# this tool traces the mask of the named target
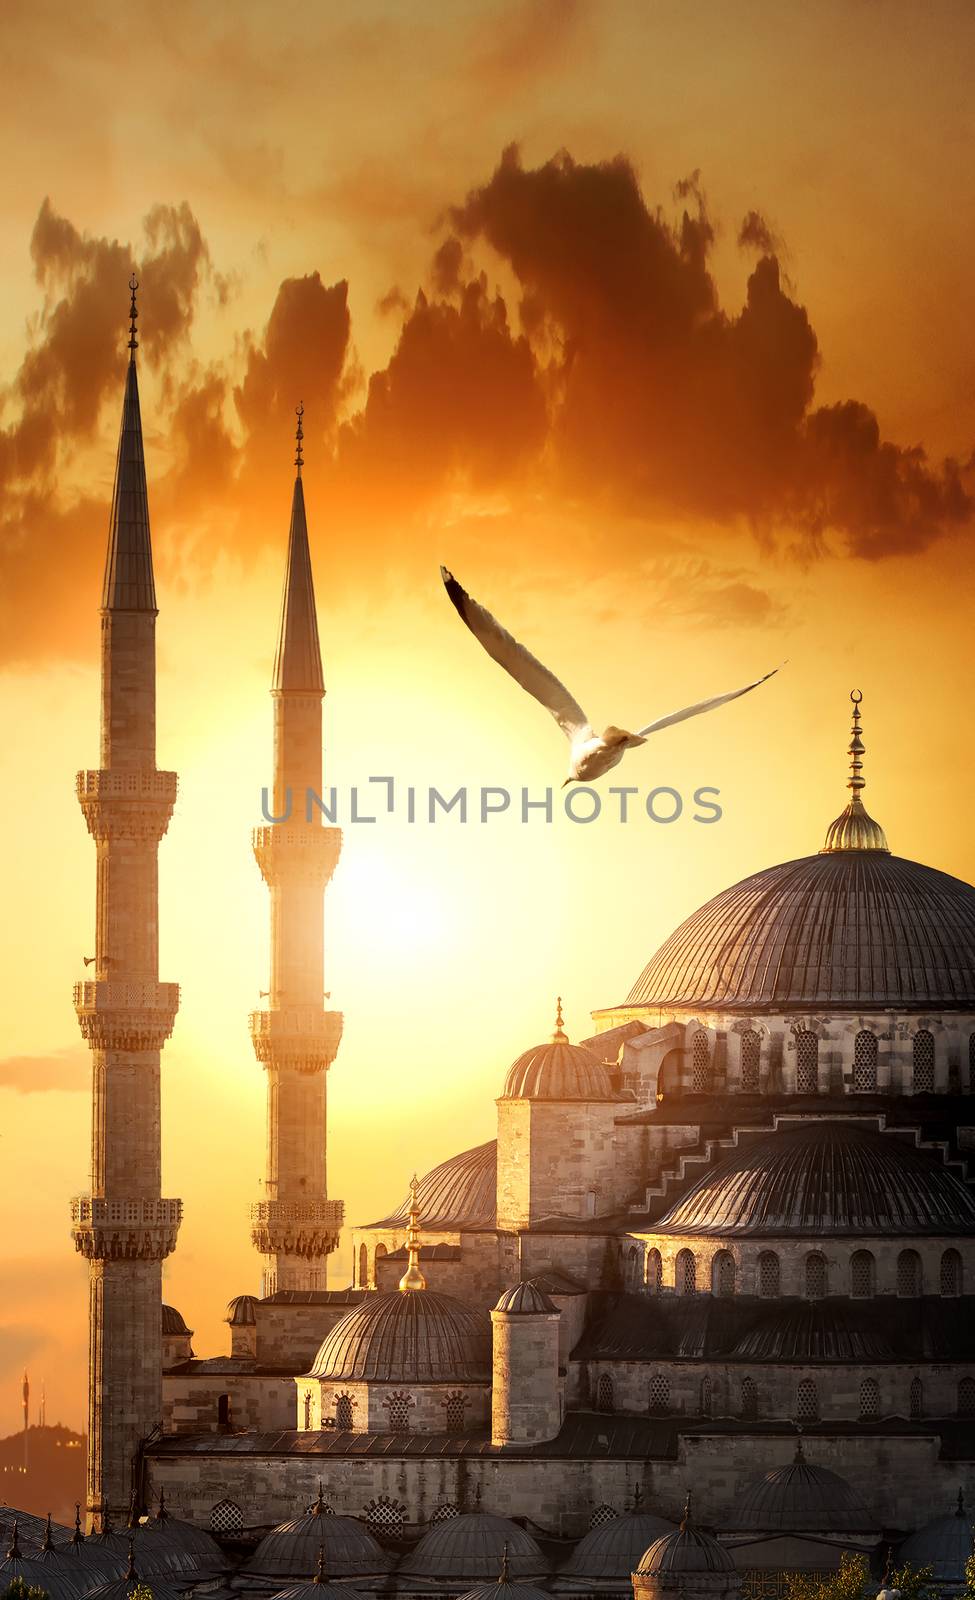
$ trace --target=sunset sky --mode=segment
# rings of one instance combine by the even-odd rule
[[[159,607],[159,765],[180,772],[180,800],[160,853],[161,978],[182,984],[181,1014],[163,1057],[164,1193],[183,1196],[186,1220],[163,1283],[206,1355],[225,1350],[224,1303],[260,1283],[246,1216],[263,1171],[264,1082],[246,1028],[267,979],[267,897],[248,845],[272,755],[269,685],[289,512],[295,403],[304,401],[305,481],[326,679],[327,781],[339,787],[345,850],[326,900],[327,976],[346,1034],[329,1079],[330,1192],[366,1222],[402,1199],[410,1174],[494,1134],[494,1101],[512,1057],[549,1033],[559,992],[572,1038],[591,1032],[590,1010],[621,1000],[666,933],[708,896],[762,865],[815,851],[845,798],[849,689],[862,688],[868,806],[898,852],[971,880],[972,527],[975,514],[974,11],[967,0],[694,0],[476,0],[124,5],[15,0],[3,8],[0,492],[0,757],[6,808],[0,1059],[0,1434],[19,1425],[19,1370],[46,1380],[49,1421],[85,1419],[86,1272],[69,1239],[68,1198],[88,1185],[89,1071],[70,997],[93,945],[94,851],[73,794],[75,770],[98,764],[98,604],[124,367],[129,270],[140,274],[141,382]],[[567,681],[597,722],[632,726],[787,662],[755,695],[630,753],[615,782],[721,790],[719,824],[596,821],[407,822],[404,803],[372,825],[348,825],[348,788],[390,773],[399,789],[559,788],[567,757],[560,730],[479,651],[442,593],[440,560]],[[348,1282],[351,1255],[343,1248],[331,1282]]]

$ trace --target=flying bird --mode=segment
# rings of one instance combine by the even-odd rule
[[[742,687],[701,701],[665,715],[633,733],[611,724],[598,736],[582,708],[558,678],[503,628],[490,612],[473,599],[443,565],[440,572],[449,597],[461,618],[490,656],[552,714],[570,742],[569,774],[562,787],[575,781],[589,783],[619,764],[627,750],[643,744],[652,733],[735,700],[768,680],[779,668]]]

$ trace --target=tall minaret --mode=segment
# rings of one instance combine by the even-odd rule
[[[174,1248],[182,1209],[179,1200],[161,1199],[160,1050],[172,1029],[178,1005],[178,984],[158,982],[158,845],[171,817],[177,789],[176,773],[157,770],[155,763],[155,596],[136,362],[136,279],[132,277],[129,352],[101,608],[101,768],[77,774],[78,798],[97,851],[96,916],[94,978],[75,985],[74,998],[82,1032],[93,1054],[91,1192],[71,1203],[75,1246],[90,1262],[88,1525],[99,1529],[108,1510],[122,1516],[140,1491],[136,1470],[143,1442],[161,1420],[161,1262]]]
[[[261,1293],[325,1288],[327,1256],[336,1248],[343,1217],[343,1203],[326,1199],[326,1072],[337,1052],[342,1032],[342,1014],[324,1010],[323,894],[340,854],[341,830],[323,826],[319,808],[307,798],[321,794],[323,679],[301,470],[303,408],[299,406],[292,510],[281,616],[271,689],[274,708],[274,802],[271,815],[288,819],[253,831],[253,851],[271,895],[271,964],[268,1008],[251,1015],[251,1032],[257,1059],[267,1070],[268,1095],[265,1197],[252,1207],[252,1241],[264,1258]]]

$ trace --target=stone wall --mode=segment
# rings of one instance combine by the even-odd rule
[[[298,1429],[317,1431],[334,1427],[342,1431],[387,1434],[391,1432],[437,1434],[483,1431],[490,1421],[490,1388],[488,1384],[426,1384],[354,1382],[328,1382],[313,1378],[297,1380]]]
[[[229,1397],[229,1428],[266,1431],[290,1429],[296,1426],[295,1380],[289,1375],[211,1374],[163,1373],[163,1432],[192,1434],[225,1431],[227,1424],[222,1422],[221,1397]]]

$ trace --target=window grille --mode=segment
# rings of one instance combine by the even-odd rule
[[[669,1410],[670,1398],[670,1388],[669,1379],[661,1374],[654,1374],[651,1379],[649,1390],[649,1409],[651,1414],[660,1415],[666,1414]]]
[[[431,1524],[435,1524],[447,1520],[458,1517],[460,1514],[459,1507],[452,1502],[447,1501],[440,1504],[436,1509],[431,1519]]]
[[[923,1417],[923,1385],[920,1377],[915,1376],[910,1385],[909,1409],[911,1419],[919,1419]]]
[[[713,1390],[712,1381],[710,1375],[705,1375],[701,1381],[700,1390],[699,1410],[702,1417],[710,1417],[712,1413],[713,1397]]]
[[[859,1420],[874,1420],[879,1417],[880,1409],[880,1396],[878,1383],[872,1377],[861,1382],[859,1398]]]
[[[410,1432],[410,1411],[415,1402],[411,1394],[401,1392],[395,1392],[383,1402],[388,1411],[390,1430],[394,1432]]]
[[[754,1030],[749,1029],[742,1033],[740,1045],[741,1073],[741,1086],[743,1091],[758,1091],[760,1083],[760,1050],[761,1046],[760,1035]]]
[[[935,1043],[933,1034],[927,1030],[919,1030],[915,1035],[913,1041],[913,1093],[929,1093],[935,1090]]]
[[[968,1051],[969,1063],[969,1093],[975,1093],[975,1033],[969,1035]]]
[[[352,1431],[354,1426],[354,1408],[355,1402],[352,1397],[347,1394],[341,1394],[335,1398],[335,1426],[338,1431]]]
[[[448,1394],[444,1402],[446,1417],[446,1428],[449,1433],[461,1433],[465,1431],[465,1413],[469,1402],[467,1397],[459,1390]]]
[[[679,1252],[676,1260],[675,1283],[678,1293],[688,1295],[696,1294],[696,1258],[690,1250],[684,1249]]]
[[[945,1251],[942,1256],[940,1268],[940,1291],[942,1296],[959,1296],[962,1292],[962,1262],[961,1257],[957,1250],[952,1248]]]
[[[713,1268],[713,1289],[716,1294],[723,1297],[734,1296],[736,1283],[736,1271],[734,1258],[729,1251],[721,1251],[716,1255]]]
[[[922,1279],[921,1258],[915,1250],[909,1249],[899,1253],[897,1264],[897,1294],[902,1297],[918,1297],[922,1291]]]
[[[878,1044],[876,1036],[868,1030],[862,1030],[856,1034],[854,1046],[853,1090],[869,1093],[877,1088],[877,1068]]]
[[[647,1254],[645,1267],[647,1288],[650,1293],[658,1293],[661,1287],[662,1277],[662,1259],[659,1249],[653,1248]]]
[[[806,1298],[816,1300],[824,1298],[827,1293],[827,1264],[824,1256],[818,1252],[811,1252],[806,1256],[805,1265],[805,1290]]]
[[[397,1501],[385,1495],[381,1495],[365,1507],[365,1521],[368,1531],[379,1539],[396,1540],[402,1538],[406,1520],[406,1508]]]
[[[614,1397],[613,1380],[609,1374],[603,1373],[599,1378],[597,1388],[597,1409],[602,1412],[612,1413],[614,1409]]]
[[[769,1298],[779,1297],[780,1292],[780,1263],[777,1254],[771,1251],[763,1251],[759,1257],[759,1292],[762,1297]]]
[[[852,1255],[850,1269],[850,1292],[853,1297],[862,1298],[871,1298],[875,1292],[875,1261],[871,1251],[859,1250]]]
[[[803,1379],[798,1383],[796,1395],[796,1416],[799,1421],[819,1420],[819,1408],[817,1387],[814,1381],[810,1379]]]
[[[975,1379],[968,1377],[960,1379],[958,1387],[958,1416],[969,1418],[975,1416]]]
[[[242,1534],[244,1525],[242,1511],[239,1505],[228,1499],[223,1499],[213,1506],[209,1515],[210,1532],[219,1537],[232,1537]]]
[[[707,1033],[702,1030],[697,1032],[694,1037],[692,1055],[692,1087],[694,1092],[707,1093],[710,1087],[711,1072],[710,1053],[710,1043]]]
[[[753,1379],[747,1376],[742,1380],[741,1389],[741,1414],[744,1419],[753,1420],[758,1417],[758,1399],[757,1388]]]
[[[818,1091],[818,1057],[819,1041],[817,1036],[809,1030],[800,1030],[796,1036],[796,1091],[801,1094],[814,1093]]]
[[[589,1520],[589,1530],[602,1526],[611,1521],[616,1519],[618,1514],[613,1507],[604,1503],[594,1509]]]

